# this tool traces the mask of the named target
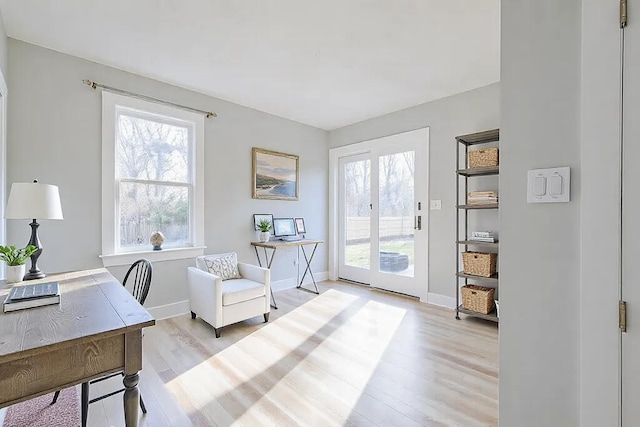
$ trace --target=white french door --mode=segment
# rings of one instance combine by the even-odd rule
[[[427,299],[427,240],[428,144],[428,129],[421,129],[358,144],[351,148],[360,151],[351,155],[347,153],[338,158],[338,277],[370,285],[375,287]]]
[[[340,158],[339,163],[339,255],[338,276],[341,278],[366,284],[370,283],[371,260],[372,212],[371,181],[372,161],[370,153]]]

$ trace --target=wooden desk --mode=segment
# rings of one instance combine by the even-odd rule
[[[45,278],[16,284],[29,284],[59,281],[61,296],[60,304],[34,308],[0,314],[0,408],[91,380],[115,372],[124,371],[124,406],[126,426],[138,426],[139,378],[138,371],[142,370],[142,328],[154,325],[156,321],[106,269],[91,270],[51,275]],[[0,302],[10,290],[4,282],[0,282]]]
[[[303,253],[306,265],[302,278],[299,277],[299,262],[298,265],[297,288],[301,288],[307,272],[310,274],[315,291],[311,291],[320,294],[311,268],[311,262],[319,244],[325,242],[322,240],[317,240],[303,239],[296,241],[278,241],[280,240],[265,242],[251,242],[251,244],[254,248],[260,267],[264,266],[258,251],[258,247],[262,247],[264,251],[265,265],[270,269],[274,259],[275,254],[278,248],[286,248],[295,247]],[[308,245],[314,245],[310,255],[308,257],[304,247]],[[273,295],[273,291],[271,287],[271,296],[272,306],[276,309],[278,308]],[[270,258],[268,257],[267,250],[268,249],[272,250]]]

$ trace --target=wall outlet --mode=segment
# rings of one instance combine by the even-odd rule
[[[430,200],[430,209],[433,210],[441,210],[442,202],[441,200]]]

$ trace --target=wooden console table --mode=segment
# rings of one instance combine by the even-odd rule
[[[311,269],[311,263],[319,244],[324,242],[323,240],[319,240],[301,239],[303,240],[291,241],[271,241],[263,243],[264,242],[251,242],[251,244],[254,248],[259,265],[262,267],[263,265],[259,254],[258,247],[262,247],[264,252],[265,265],[270,269],[274,259],[275,254],[278,248],[288,248],[295,247],[303,253],[306,265],[302,278],[299,277],[299,262],[298,265],[297,288],[301,288],[305,277],[308,271],[312,280],[312,283],[315,289],[314,293],[319,294],[319,290]],[[276,309],[278,308],[273,295],[273,290],[271,287],[271,294],[272,306]],[[313,248],[309,257],[304,246],[313,245]],[[268,255],[267,249],[271,250],[270,258]]]
[[[138,426],[139,378],[138,372],[142,369],[142,328],[154,325],[156,321],[107,270],[99,269],[51,275],[43,279],[22,282],[16,285],[57,281],[60,287],[61,303],[0,314],[0,408],[11,405],[116,372],[124,371],[125,394],[123,399],[126,426]],[[4,300],[10,289],[4,281],[0,281],[0,303]]]

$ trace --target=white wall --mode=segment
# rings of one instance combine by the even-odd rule
[[[500,211],[501,251],[500,394],[500,424],[506,426],[579,426],[580,258],[581,153],[580,148],[581,0],[509,0],[501,4],[501,138]],[[526,176],[529,169],[554,166],[571,166],[571,202],[559,204],[526,204]]]
[[[205,161],[205,235],[206,253],[237,251],[241,260],[255,263],[255,255],[248,242],[256,239],[252,217],[253,213],[272,213],[276,216],[304,217],[310,238],[327,239],[328,157],[327,132],[197,93],[15,40],[9,39],[9,74],[10,84],[8,140],[8,182],[28,182],[35,178],[59,186],[65,220],[61,221],[42,221],[40,236],[45,250],[38,263],[43,271],[50,272],[99,267],[101,246],[101,95],[81,82],[85,79],[218,113],[219,118],[206,120]],[[288,201],[256,200],[251,198],[251,146],[300,155],[300,201]],[[186,266],[193,263],[186,260],[155,263],[153,286],[146,306],[153,307],[187,299],[186,283]],[[294,251],[278,253],[272,274],[273,281],[295,278]],[[11,220],[8,225],[8,241],[17,244],[27,243],[29,236],[28,221]],[[314,272],[327,271],[326,247],[320,246],[314,262]],[[114,268],[113,273],[122,280],[125,268]]]
[[[1,12],[0,13],[0,70],[7,81],[8,69],[8,40],[5,29],[4,22]]]
[[[429,211],[429,292],[451,298],[455,297],[455,281],[454,277],[456,249],[455,244],[455,217],[456,213],[455,182],[455,168],[456,145],[455,136],[499,127],[499,101],[500,87],[498,83],[396,112],[331,131],[329,137],[329,145],[332,148],[429,126],[430,163],[429,168],[429,199],[442,199],[442,211]]]

